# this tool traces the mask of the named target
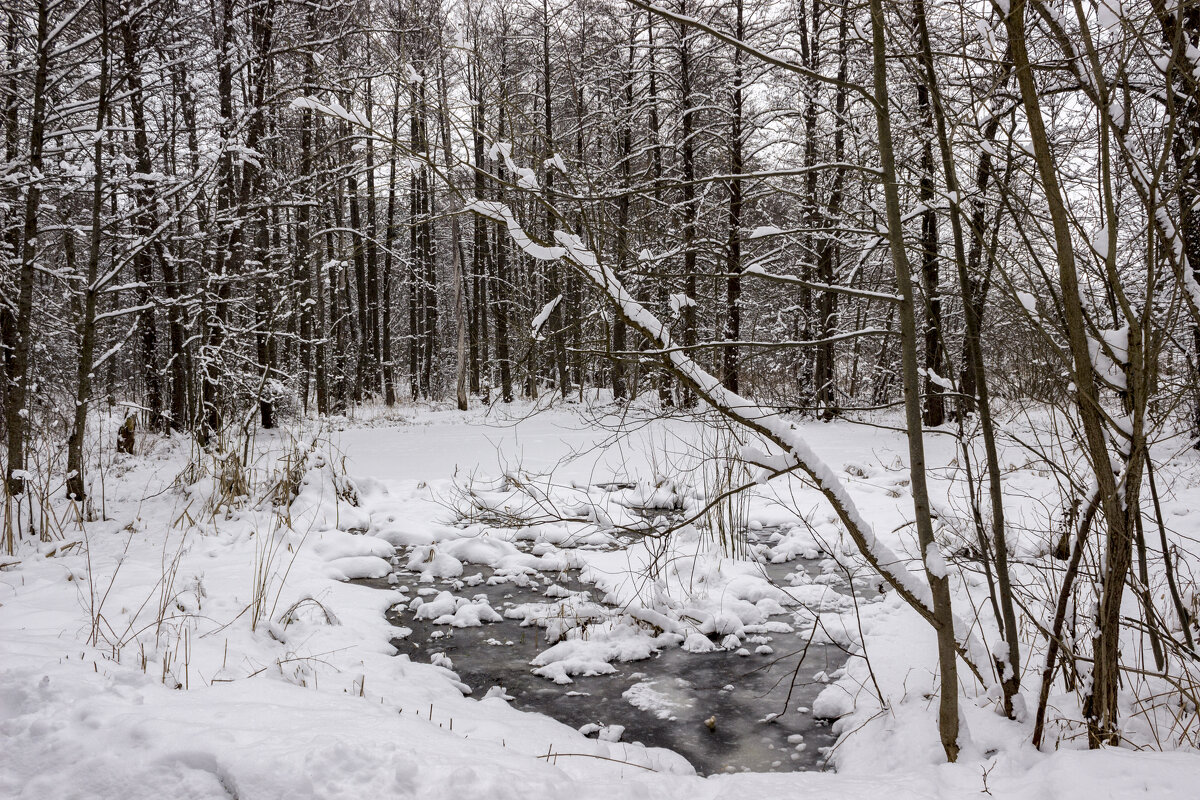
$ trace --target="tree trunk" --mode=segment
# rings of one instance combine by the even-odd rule
[[[916,88],[917,104],[920,121],[921,150],[919,191],[921,234],[921,282],[925,300],[924,349],[924,397],[923,420],[925,425],[936,428],[945,422],[944,388],[937,379],[945,370],[943,366],[944,356],[941,315],[939,238],[934,188],[933,121],[926,78],[919,78]],[[914,4],[921,4],[923,0],[914,0]]]
[[[542,0],[542,61],[544,128],[544,146],[547,162],[556,154],[553,110],[552,81],[550,54],[550,13],[548,0]],[[570,383],[565,346],[562,304],[560,300],[551,312],[547,325],[550,331],[551,355],[561,396],[565,399],[570,391]],[[542,297],[542,302],[549,302],[555,297],[563,294],[557,260],[549,263],[549,279]],[[552,198],[554,182],[554,167],[548,163],[544,171],[545,193],[548,199]],[[547,239],[552,238],[555,226],[553,211],[547,210]]]
[[[942,745],[948,761],[956,761],[960,750],[956,642],[946,566],[934,538],[926,477],[918,357],[918,337],[912,277],[904,242],[904,227],[897,181],[891,130],[887,71],[886,66],[885,21],[882,0],[870,0],[876,121],[885,201],[889,244],[901,300],[899,304],[903,387],[912,496],[919,544],[932,596],[936,624],[941,685],[938,726]]]
[[[138,32],[135,28],[134,16],[126,16],[120,23],[126,79],[129,89],[128,101],[132,115],[136,171],[139,175],[134,181],[133,201],[137,209],[133,225],[135,237],[133,260],[134,275],[139,287],[137,291],[138,304],[143,307],[138,320],[141,366],[149,413],[148,427],[151,431],[163,429],[161,372],[158,364],[157,345],[158,338],[154,299],[151,289],[153,281],[153,264],[151,258],[151,238],[156,228],[153,188],[147,183],[153,171],[144,110]]]
[[[29,367],[33,341],[32,325],[34,278],[37,258],[38,218],[42,190],[41,181],[33,180],[26,191],[16,319],[11,334],[15,341],[5,343],[13,353],[5,410],[8,461],[5,478],[8,492],[13,495],[23,494],[25,486],[25,441],[28,424],[26,403],[28,395]],[[51,52],[48,0],[38,0],[37,7],[36,59],[29,138],[29,171],[32,176],[42,173],[47,77]]]
[[[86,480],[84,454],[84,445],[92,386],[96,337],[96,324],[99,266],[100,261],[104,178],[104,127],[108,112],[109,76],[107,0],[100,0],[101,48],[93,161],[94,167],[90,233],[86,272],[83,276],[83,299],[78,329],[80,343],[75,410],[68,446],[66,492],[68,497],[82,502],[86,496]],[[72,252],[74,232],[69,230],[65,234],[68,254]]]
[[[1094,662],[1091,685],[1084,704],[1090,747],[1119,743],[1118,717],[1120,608],[1132,555],[1132,515],[1139,513],[1140,471],[1139,460],[1143,455],[1131,441],[1124,492],[1120,491],[1104,426],[1095,372],[1091,359],[1086,318],[1081,299],[1070,221],[1057,174],[1056,164],[1039,102],[1039,95],[1026,45],[1025,30],[1025,0],[1014,0],[1009,14],[1005,18],[1015,71],[1028,126],[1038,174],[1053,229],[1063,321],[1071,352],[1074,402],[1083,426],[1083,444],[1096,478],[1108,534],[1105,546],[1103,588],[1096,617],[1098,632],[1094,642]],[[1134,344],[1131,331],[1129,354],[1132,363]]]
[[[664,175],[657,81],[657,65],[653,15],[648,15],[647,24],[647,42],[649,62],[648,99],[649,106],[648,117],[650,140],[651,166],[653,183],[652,190],[652,199],[655,210],[663,208],[663,185]],[[664,369],[658,372],[658,396],[660,405],[665,408],[674,405],[673,392],[673,376],[669,369]],[[669,281],[666,275],[660,275],[658,282],[658,294],[657,301],[660,313],[665,314],[668,307]]]
[[[741,240],[743,193],[742,181],[739,176],[744,172],[743,129],[744,124],[742,51],[734,47],[733,58],[730,140],[730,171],[733,176],[729,186],[729,210],[726,252],[726,318],[724,334],[722,381],[726,388],[734,392],[739,392],[739,351],[736,343],[741,337]],[[743,0],[736,0],[736,19],[734,37],[740,41],[745,37],[744,6]]]
[[[677,51],[681,115],[680,143],[683,179],[683,196],[681,204],[684,286],[685,302],[681,310],[682,324],[682,344],[686,347],[695,346],[697,339],[696,319],[697,287],[697,268],[696,233],[698,210],[696,192],[695,113],[692,68],[693,55],[687,26],[680,24]],[[696,400],[690,387],[684,386],[680,401],[683,408],[694,408]],[[687,0],[680,0],[680,14],[688,13]]]
[[[997,673],[1002,687],[1005,715],[1015,718],[1014,700],[1019,696],[1021,667],[1020,647],[1010,574],[1001,478],[995,429],[990,409],[989,391],[981,343],[980,301],[974,296],[974,287],[970,277],[962,224],[962,210],[957,200],[961,194],[942,98],[934,67],[934,55],[929,35],[924,0],[914,0],[914,15],[920,44],[926,83],[931,96],[931,108],[946,180],[946,193],[951,199],[950,216],[959,285],[963,300],[967,356],[973,374],[985,452],[992,527],[992,543],[995,549],[995,567],[997,576],[999,613],[997,624],[1008,651],[996,660]]]

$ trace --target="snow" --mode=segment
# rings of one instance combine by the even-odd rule
[[[689,652],[698,653],[712,652],[718,648],[709,637],[699,632],[692,632],[687,637],[681,647]],[[728,634],[735,639],[738,638],[733,634]]]
[[[560,293],[555,298],[548,302],[534,318],[531,324],[531,334],[533,338],[538,339],[542,329],[557,306],[561,303],[563,297]]]
[[[1129,329],[1127,325],[1117,329],[1100,330],[1100,340],[1088,336],[1088,345],[1091,362],[1099,376],[1117,388],[1126,388],[1126,380],[1123,365],[1128,363]]]
[[[430,582],[438,578],[450,578],[457,577],[463,574],[464,568],[461,561],[447,553],[441,552],[433,545],[424,547],[418,547],[413,549],[407,565],[408,569],[422,572],[422,580]]]
[[[931,541],[928,545],[925,552],[925,564],[928,571],[933,577],[940,578],[946,578],[948,574],[947,564],[936,542]]]
[[[566,252],[563,248],[555,247],[547,247],[534,242],[527,234],[508,208],[504,204],[494,201],[475,200],[465,205],[464,210],[478,213],[505,224],[515,244],[531,257],[538,260],[556,260],[562,257]],[[532,188],[536,188],[535,180]]]
[[[676,719],[677,712],[694,707],[696,702],[687,691],[692,688],[688,682],[680,678],[667,679],[644,680],[634,684],[621,695],[630,705],[653,714],[661,719]]]
[[[509,170],[517,176],[517,184],[519,188],[535,191],[539,189],[539,184],[533,171],[527,168],[518,166],[512,158],[512,144],[504,142],[495,142],[489,149],[488,154],[491,159],[502,159]]]
[[[669,303],[673,316],[678,317],[685,308],[696,307],[697,303],[694,299],[683,293],[672,293],[669,298]]]
[[[306,474],[290,507],[222,502],[211,477],[176,486],[191,452],[182,440],[157,440],[147,456],[123,457],[108,474],[108,519],[93,521],[52,548],[22,550],[0,575],[0,796],[17,798],[116,797],[338,798],[364,796],[557,798],[784,796],[875,798],[974,797],[984,789],[1001,798],[1191,797],[1200,774],[1200,757],[1188,752],[1080,751],[1065,727],[1059,752],[1039,753],[1028,745],[1029,724],[998,717],[986,689],[963,679],[963,716],[971,741],[959,765],[942,765],[928,693],[938,690],[933,631],[894,591],[878,593],[837,516],[800,478],[780,477],[754,489],[748,514],[769,528],[768,561],[825,555],[826,575],[773,587],[755,563],[726,560],[694,529],[673,537],[657,581],[634,580],[654,556],[649,548],[575,549],[572,541],[613,542],[597,521],[512,527],[456,518],[466,483],[490,487],[488,498],[528,510],[537,502],[593,508],[626,523],[635,499],[692,508],[702,501],[684,479],[687,450],[704,439],[700,424],[686,420],[655,421],[613,448],[598,446],[611,436],[568,409],[533,415],[518,407],[510,418],[437,409],[404,409],[391,420],[349,420],[309,437]],[[393,655],[390,638],[405,635],[383,616],[395,604],[413,605],[421,618],[445,628],[494,625],[502,613],[469,589],[434,585],[409,593],[346,583],[346,577],[387,574],[396,543],[411,549],[402,562],[451,582],[486,567],[502,580],[526,579],[531,570],[575,563],[589,592],[547,584],[542,601],[504,609],[550,644],[530,667],[548,680],[586,687],[587,674],[640,668],[661,648],[742,650],[752,666],[783,651],[765,638],[796,628],[871,658],[852,657],[829,681],[812,708],[844,735],[833,757],[839,772],[695,777],[677,755],[622,741],[638,737],[614,726],[596,726],[597,740],[546,717],[513,710],[502,687],[479,686],[466,698],[448,649],[424,665]],[[900,436],[834,422],[797,428],[869,527],[905,573],[919,574],[922,554],[904,521],[908,496],[896,495],[895,462],[907,452]],[[678,714],[683,690],[668,678],[643,678],[624,700],[657,716]],[[289,437],[263,435],[252,460],[264,484]],[[1033,496],[1053,480],[1016,468],[1005,476],[1015,496]],[[928,439],[935,493],[938,471],[955,457],[955,442]],[[976,591],[946,562],[959,612],[969,614]],[[1182,490],[1166,512],[1187,525],[1198,494]],[[857,606],[834,588],[845,566],[863,592]],[[985,611],[972,622],[994,640],[994,623]],[[1052,703],[1069,715],[1075,695],[1055,694]],[[505,485],[505,476],[521,475],[531,494]],[[758,455],[765,463],[781,457],[762,443]],[[599,490],[606,481],[632,484],[633,489]],[[515,546],[523,536],[538,544],[530,553]],[[875,682],[890,702],[882,715]],[[1037,543],[1017,541],[1019,552],[1033,552]],[[661,480],[666,461],[675,481]]]
[[[334,580],[348,580],[362,578],[380,578],[385,577],[393,570],[389,561],[373,556],[352,556],[332,560],[327,567],[327,575]]]
[[[409,606],[416,610],[417,619],[429,619],[436,625],[447,625],[458,628],[479,627],[484,623],[500,622],[503,618],[490,605],[485,595],[478,595],[469,600],[462,597],[457,597],[447,591],[441,591],[433,601],[425,602],[420,598],[416,598]]]
[[[922,369],[923,374],[928,378],[930,382],[947,391],[955,391],[955,386],[953,381],[940,375],[934,370],[930,368]]]

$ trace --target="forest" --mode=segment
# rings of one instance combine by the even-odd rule
[[[197,466],[221,485],[209,517],[258,503],[253,451],[262,437],[392,413],[519,414],[538,407],[724,426],[716,458],[733,465],[661,526],[670,537],[736,502],[731,531],[745,555],[745,494],[793,480],[811,494],[795,517],[820,503],[850,553],[926,631],[938,681],[929,693],[942,761],[975,756],[960,720],[977,695],[945,688],[974,683],[1033,747],[1178,749],[1198,746],[1200,550],[1189,494],[1200,477],[1200,4],[1195,0],[98,0],[8,0],[0,81],[0,424],[3,428],[5,557],[52,545],[111,517],[115,458],[174,441]],[[843,435],[869,460],[873,431],[896,438],[904,511],[889,534],[823,451],[807,439]],[[581,518],[563,495],[505,483],[563,524]],[[102,640],[93,586],[90,645]],[[1036,471],[1038,489],[1017,485],[1020,470]]]

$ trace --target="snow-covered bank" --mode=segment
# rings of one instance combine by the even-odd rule
[[[1077,752],[1037,753],[1028,744],[1028,725],[999,718],[979,687],[964,687],[970,744],[960,765],[939,764],[939,748],[926,694],[934,688],[932,636],[914,614],[889,598],[847,609],[818,582],[788,587],[803,606],[817,610],[826,635],[855,643],[861,626],[874,680],[859,657],[822,697],[848,734],[835,753],[839,774],[739,775],[699,779],[675,754],[624,743],[597,741],[548,718],[516,711],[480,686],[467,698],[449,670],[394,656],[384,610],[411,597],[345,583],[344,578],[388,575],[395,544],[423,547],[418,561],[469,578],[471,564],[497,565],[518,574],[532,562],[577,559],[599,596],[652,618],[681,645],[695,633],[719,646],[728,635],[745,644],[747,620],[791,601],[756,578],[750,565],[737,566],[702,549],[700,560],[684,561],[702,542],[684,537],[665,556],[640,543],[617,550],[568,547],[613,538],[622,524],[654,524],[627,512],[651,475],[685,467],[683,444],[699,435],[688,422],[654,423],[613,451],[594,446],[608,433],[590,429],[568,410],[502,426],[440,410],[404,421],[330,431],[311,453],[299,495],[289,508],[265,503],[213,510],[214,482],[196,477],[187,488],[174,484],[189,455],[182,442],[158,442],[148,454],[121,460],[110,473],[107,521],[87,522],[79,545],[48,558],[26,548],[17,565],[0,572],[0,797],[357,797],[366,794],[421,797],[721,797],[750,792],[766,796],[871,797],[967,797],[986,790],[999,797],[1191,797],[1200,781],[1200,757],[1191,753]],[[902,440],[843,425],[813,426],[814,448],[853,478],[850,488],[897,549],[906,549],[903,494],[892,466]],[[852,567],[825,512],[799,485],[760,488],[748,512],[752,524],[789,526],[773,548],[780,559],[819,545]],[[525,513],[532,496],[556,507],[572,497],[573,521],[547,520],[511,528],[485,516],[461,519],[468,475],[479,489],[469,509]],[[282,472],[291,439],[260,437],[255,467],[260,488]],[[519,461],[529,479],[524,491],[497,481]],[[543,485],[535,474],[571,452],[580,455]],[[657,554],[665,566],[656,582],[632,580]],[[590,487],[620,482],[634,487],[597,493]],[[893,702],[879,714],[875,685]],[[522,536],[534,546],[530,554],[512,546]]]

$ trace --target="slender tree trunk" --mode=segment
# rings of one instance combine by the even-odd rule
[[[916,88],[918,114],[920,121],[921,151],[919,173],[921,268],[920,274],[925,303],[924,326],[924,398],[923,421],[926,426],[935,427],[942,425],[945,419],[944,389],[938,379],[943,371],[944,352],[941,327],[940,263],[938,223],[934,190],[935,172],[933,150],[934,128],[926,78],[919,76]],[[923,0],[914,0],[914,6],[920,6],[916,13],[923,14]]]
[[[663,208],[663,193],[664,167],[662,149],[661,124],[659,113],[659,95],[657,85],[657,50],[654,37],[654,17],[651,13],[647,19],[647,32],[649,64],[648,95],[648,115],[652,178],[652,202],[656,213]],[[660,370],[658,374],[658,394],[660,405],[665,408],[674,405],[672,386],[674,381],[669,368]],[[665,314],[668,308],[670,283],[668,275],[659,275],[657,303],[661,314]]]
[[[13,353],[5,410],[8,461],[5,478],[8,491],[13,495],[23,494],[25,485],[25,441],[28,424],[26,403],[28,395],[29,367],[33,342],[32,328],[34,277],[38,255],[38,219],[42,189],[41,181],[34,179],[26,190],[16,318],[11,333],[15,341],[6,343]],[[29,120],[29,173],[36,176],[42,173],[46,104],[46,90],[51,50],[48,0],[37,0],[36,60],[32,104]]]
[[[458,410],[465,411],[469,408],[467,364],[468,357],[467,328],[467,314],[464,275],[464,262],[460,232],[460,215],[453,209],[450,216],[451,228],[452,289],[454,298],[454,317],[456,336],[455,391]],[[447,165],[454,163],[450,132],[450,111],[443,55],[438,74],[439,114],[443,152]],[[451,186],[453,196],[462,196],[457,186]]]
[[[256,158],[244,160],[238,204],[239,212],[246,215],[239,227],[249,227],[253,233],[248,242],[253,248],[252,288],[257,306],[255,315],[257,320],[256,343],[258,366],[264,388],[274,369],[275,351],[274,301],[271,296],[271,283],[267,278],[272,269],[270,225],[270,209],[260,198],[264,172]],[[246,69],[250,107],[246,139],[246,150],[258,154],[268,139],[268,86],[273,80],[273,40],[275,0],[266,0],[250,8],[249,33],[253,57]],[[275,427],[275,401],[269,388],[258,400],[261,427],[268,429]]]
[[[352,163],[347,159],[349,169],[346,179],[347,200],[351,233],[351,250],[355,291],[356,323],[352,328],[357,352],[352,398],[355,402],[361,401],[370,382],[369,373],[369,355],[370,349],[367,274],[366,246],[364,240],[364,233],[368,233],[363,224],[358,193],[358,184]]]
[[[829,421],[839,414],[837,396],[835,347],[833,338],[837,329],[838,295],[831,291],[824,291],[816,298],[821,343],[816,347],[814,363],[815,400],[822,419]],[[835,90],[833,162],[841,164],[845,157],[847,94],[845,86],[848,76],[848,25],[847,14],[840,17],[838,39],[838,78],[842,83]],[[816,270],[818,280],[827,285],[835,284],[835,261],[841,253],[837,237],[823,232],[817,249]],[[834,172],[822,221],[824,227],[830,229],[837,225],[841,212],[847,169],[839,166]]]
[[[1193,4],[1176,4],[1160,0],[1151,0],[1162,29],[1162,43],[1169,56],[1165,66],[1166,109],[1173,133],[1171,149],[1177,173],[1179,221],[1180,233],[1193,280],[1200,281],[1200,160],[1195,157],[1196,149],[1200,142],[1200,78],[1194,70],[1193,54],[1200,45],[1200,8]],[[1195,449],[1200,449],[1200,390],[1193,397],[1194,404],[1191,423]],[[1200,365],[1200,322],[1194,322],[1192,339],[1193,355]]]
[[[415,400],[421,396],[421,361],[420,352],[422,341],[418,324],[421,276],[422,250],[420,225],[423,211],[423,201],[418,171],[414,170],[410,177],[409,188],[409,224],[408,263],[405,275],[407,287],[408,333],[408,357],[410,392],[411,398]],[[420,113],[417,90],[412,88],[409,118],[409,152],[421,152]]]
[[[434,201],[429,167],[423,165],[416,173],[419,220],[417,227],[417,246],[416,283],[418,290],[417,318],[420,338],[417,383],[419,394],[426,398],[432,397],[434,368],[437,354],[438,303],[437,292],[436,254],[433,225]],[[416,121],[414,130],[419,149],[414,152],[429,153],[428,104],[425,73],[423,65],[416,91]]]
[[[395,366],[393,362],[392,329],[392,282],[395,264],[397,201],[397,182],[399,139],[401,82],[396,80],[393,93],[391,129],[391,144],[389,149],[388,182],[388,198],[385,228],[384,261],[379,301],[382,305],[382,315],[379,321],[380,353],[384,398],[387,406],[393,406],[397,398],[395,388]],[[397,49],[401,48],[401,42],[398,34]]]
[[[483,217],[474,214],[473,221],[472,274],[474,302],[472,306],[472,339],[470,373],[470,387],[472,392],[480,393],[483,388],[481,377],[481,364],[487,365],[488,338],[487,319],[488,299],[486,295],[488,240],[486,223]],[[485,144],[484,131],[487,118],[485,100],[486,88],[483,81],[482,55],[480,51],[480,33],[477,23],[472,26],[473,42],[473,55],[471,66],[473,104],[471,108],[473,135],[473,191],[476,198],[485,198],[487,194],[485,171]]]
[[[557,153],[554,127],[551,62],[550,57],[550,14],[548,0],[542,0],[542,68],[543,92],[542,101],[544,116],[544,147],[547,161]],[[552,311],[546,327],[550,329],[551,354],[560,394],[565,400],[570,390],[570,384],[563,331],[562,305],[561,300]],[[552,260],[549,265],[548,281],[540,300],[545,303],[564,293],[557,262]],[[555,177],[554,167],[548,163],[544,171],[545,194],[551,202]],[[548,239],[553,236],[555,221],[553,212],[548,209],[546,222]]]
[[[914,12],[926,84],[930,93],[931,108],[946,181],[947,196],[951,198],[950,216],[958,278],[963,299],[967,355],[975,381],[974,389],[977,400],[988,475],[988,485],[998,590],[997,604],[1000,610],[997,623],[1007,648],[1004,657],[998,657],[996,666],[1004,697],[1004,711],[1009,718],[1015,717],[1014,703],[1020,691],[1021,657],[1010,572],[1000,467],[994,422],[991,415],[989,391],[981,343],[980,304],[974,294],[974,286],[970,277],[962,223],[962,210],[958,202],[961,192],[942,97],[934,67],[934,55],[929,35],[924,0],[914,0]]]
[[[312,110],[305,105],[300,112],[300,196],[296,214],[296,247],[294,276],[299,298],[299,327],[301,362],[300,392],[304,409],[308,410],[309,380],[315,368],[315,378],[318,414],[328,414],[328,406],[325,394],[325,376],[323,350],[324,327],[321,323],[318,330],[314,330],[314,305],[319,314],[323,311],[324,299],[319,287],[314,281],[312,258],[312,208],[316,204],[315,171],[313,152],[314,125]],[[309,97],[315,90],[315,52],[317,32],[316,6],[309,6],[305,13],[307,46],[304,55],[304,95]]]
[[[221,0],[220,18],[216,27],[218,107],[220,116],[219,129],[222,147],[218,162],[217,204],[214,228],[218,241],[212,270],[204,277],[209,308],[206,321],[207,335],[204,350],[204,370],[198,438],[206,446],[219,432],[222,425],[220,388],[221,366],[218,357],[225,341],[231,276],[240,269],[241,225],[231,218],[239,211],[232,137],[235,129],[233,95],[235,13],[233,0]]]
[[[733,53],[730,143],[730,172],[734,176],[729,185],[729,211],[726,253],[726,319],[724,337],[722,381],[724,386],[735,393],[739,391],[739,350],[735,343],[741,338],[741,239],[743,196],[743,188],[740,176],[744,171],[744,119],[742,51],[735,47]],[[745,37],[744,0],[736,0],[736,18],[734,37],[740,41]]]
[[[632,144],[632,116],[635,112],[634,103],[634,75],[636,16],[630,23],[627,60],[622,78],[624,85],[622,115],[619,134],[620,156],[621,193],[617,207],[618,212],[616,241],[617,276],[623,283],[629,280],[629,251],[628,230],[630,222],[630,195]],[[611,373],[613,398],[618,401],[627,399],[628,395],[625,355],[627,348],[627,325],[622,316],[616,315],[612,325],[612,346]]]
[[[180,327],[178,341],[172,336],[172,357],[179,362],[173,368],[174,380],[181,385],[186,384],[185,415],[180,418],[180,424],[202,433],[202,388],[198,391],[195,351],[185,347],[182,328],[183,311],[176,307]],[[180,114],[187,133],[188,173],[192,180],[196,180],[201,170],[195,92],[190,83],[186,66],[182,62],[177,65],[175,77]],[[196,230],[201,239],[207,241],[211,231],[211,220],[207,211],[207,202],[202,194],[197,207],[197,221]],[[181,244],[175,254],[180,262],[176,299],[185,292],[187,285],[187,266],[186,251]],[[199,254],[189,261],[195,265],[194,274],[198,276],[206,275],[210,268],[210,248],[203,248]],[[202,314],[199,327],[201,342],[207,338],[206,319]],[[183,221],[179,225],[179,240],[183,239]]]
[[[366,140],[366,171],[365,175],[367,223],[366,256],[366,281],[364,302],[366,314],[364,336],[366,387],[370,392],[378,396],[384,393],[381,368],[382,352],[379,260],[379,248],[380,234],[377,207],[375,179],[375,135],[367,135]],[[373,125],[373,103],[372,80],[368,80],[366,94],[366,115],[369,125]]]
[[[345,378],[344,367],[345,339],[339,291],[339,271],[341,267],[334,233],[330,230],[326,234],[325,241],[326,249],[325,269],[321,271],[324,284],[323,293],[328,296],[329,317],[327,325],[319,323],[323,331],[325,362],[328,380],[327,397],[327,408],[330,413],[336,413],[344,409],[345,399],[344,388]],[[334,225],[340,228],[340,214],[335,197],[329,214],[334,217]]]
[[[138,304],[145,307],[138,320],[141,366],[149,413],[148,425],[153,431],[162,429],[164,421],[162,411],[162,382],[157,353],[157,326],[154,299],[151,288],[153,282],[152,237],[156,227],[153,188],[148,183],[153,170],[145,118],[139,49],[140,45],[134,16],[125,16],[120,25],[125,69],[125,82],[129,88],[128,100],[134,129],[135,167],[139,177],[135,179],[133,197],[137,209],[133,226],[136,239],[134,244],[133,271],[139,286],[137,293]]]
[[[696,317],[697,299],[697,256],[696,241],[698,209],[696,194],[695,103],[693,88],[693,57],[688,27],[680,24],[677,50],[681,113],[681,155],[683,179],[682,217],[684,290],[686,298],[681,314],[683,327],[682,342],[685,347],[695,346],[697,339]],[[688,408],[695,406],[696,400],[690,387],[683,387],[681,406]],[[685,14],[689,11],[688,0],[680,0],[680,12]]]
[[[986,195],[994,169],[994,162],[990,151],[999,131],[1002,115],[995,114],[988,122],[983,131],[983,139],[987,146],[981,147],[975,175],[970,230],[970,244],[967,261],[968,276],[975,315],[981,327],[986,306],[987,281],[980,277],[987,231],[987,212]],[[974,409],[977,381],[971,356],[964,347],[963,366],[959,383],[961,414],[966,414]],[[1006,51],[1002,67],[1000,86],[1006,86],[1011,72],[1011,59]],[[1001,214],[997,211],[997,222]]]
[[[81,314],[77,324],[80,343],[75,410],[68,446],[66,492],[68,497],[80,501],[85,500],[87,489],[84,454],[84,442],[91,397],[96,339],[96,321],[102,230],[102,212],[104,201],[104,128],[108,113],[109,91],[109,36],[106,0],[99,0],[101,56],[99,66],[97,108],[94,137],[91,224],[86,272],[83,276]],[[74,231],[66,231],[68,254],[73,251]]]
[[[806,252],[815,252],[821,247],[816,232],[822,221],[818,208],[819,183],[817,169],[818,114],[821,103],[821,83],[814,77],[821,70],[821,0],[812,0],[810,12],[803,1],[799,5],[800,39],[802,62],[814,75],[802,84],[806,100],[803,117],[804,133],[803,166],[807,172],[804,183],[804,219],[809,232],[804,235],[804,248]],[[815,350],[805,349],[798,354],[799,368],[798,385],[800,406],[818,408],[822,405],[821,387],[829,381],[829,375],[823,373],[827,364],[819,347]],[[802,325],[798,338],[807,341],[815,338],[814,318],[820,316],[820,310],[814,302],[814,293],[807,284],[800,289],[800,309]],[[811,281],[814,277],[814,270],[807,258],[801,271],[804,278]]]
[[[23,94],[19,81],[20,71],[20,52],[18,48],[19,14],[13,9],[8,12],[6,40],[8,78],[4,91],[5,161],[9,164],[17,164],[20,138],[20,110]],[[14,309],[11,303],[5,302],[0,304],[0,364],[3,371],[3,378],[0,382],[0,407],[7,408],[10,379],[14,368],[13,361],[17,339]],[[4,258],[15,258],[20,254],[22,230],[19,217],[14,213],[3,230]],[[5,187],[3,195],[10,208],[16,209],[21,206],[21,191],[17,185]]]
[[[494,265],[495,271],[492,295],[494,306],[496,353],[500,376],[502,401],[507,404],[513,402],[514,396],[513,392],[509,334],[509,305],[513,289],[508,272],[508,231],[499,223],[496,232]],[[498,109],[497,140],[504,141],[506,135],[507,69],[507,50],[502,51],[500,77],[502,82],[501,95]],[[503,200],[503,190],[502,185],[505,180],[505,169],[502,161],[497,167],[497,176],[501,185],[496,188],[497,199]]]
[[[1137,514],[1140,489],[1140,460],[1144,455],[1137,446],[1138,431],[1134,429],[1127,463],[1124,493],[1119,488],[1106,435],[1080,291],[1070,221],[1059,180],[1025,38],[1025,0],[1014,0],[1006,21],[1015,72],[1028,125],[1036,166],[1053,230],[1063,321],[1073,364],[1074,403],[1082,423],[1084,435],[1082,443],[1095,474],[1108,533],[1105,547],[1103,587],[1096,619],[1098,632],[1093,645],[1094,663],[1090,690],[1085,698],[1084,713],[1088,721],[1089,746],[1094,747],[1119,743],[1118,707],[1120,624],[1121,603],[1132,554],[1132,514]],[[1135,362],[1135,344],[1131,330],[1129,361]]]
[[[181,302],[184,291],[184,276],[189,258],[180,244],[183,238],[184,224],[180,209],[181,201],[171,200],[172,215],[176,218],[171,225],[173,237],[155,237],[154,244],[159,262],[162,267],[164,288],[167,298],[168,342],[168,360],[166,368],[170,375],[170,391],[169,408],[166,421],[167,429],[179,431],[186,430],[190,422],[188,414],[189,369],[184,326],[185,310]],[[179,130],[177,121],[173,113],[167,138],[168,150],[164,160],[167,173],[173,179],[179,180],[178,155],[176,149]],[[169,69],[171,96],[181,111],[187,101],[181,80],[184,72],[181,66]]]
[[[938,723],[941,742],[948,761],[956,761],[960,750],[956,642],[946,566],[934,538],[926,477],[918,357],[918,338],[911,270],[904,243],[903,222],[892,141],[886,60],[885,21],[882,0],[870,0],[876,121],[890,248],[901,300],[899,307],[901,330],[902,370],[911,486],[918,539],[933,601],[941,685]]]

